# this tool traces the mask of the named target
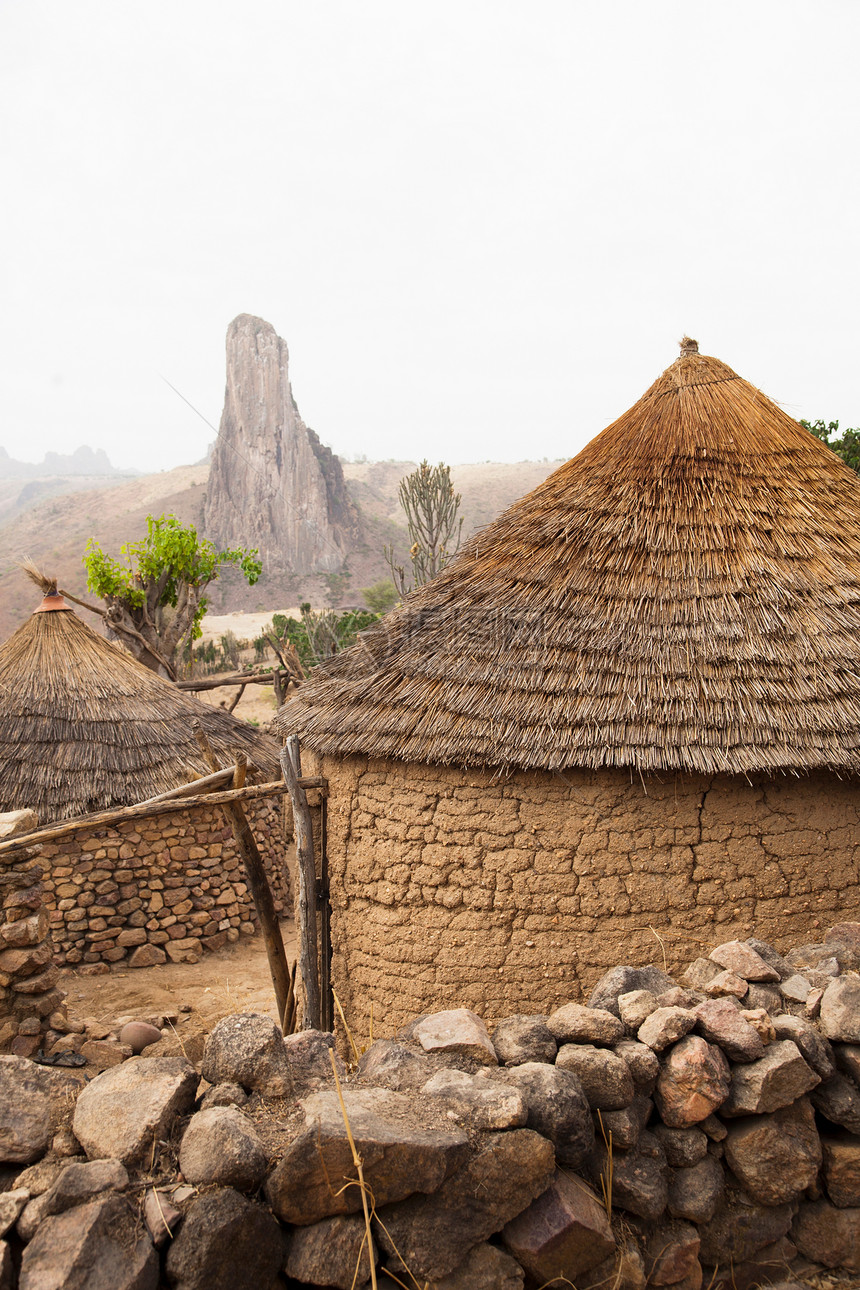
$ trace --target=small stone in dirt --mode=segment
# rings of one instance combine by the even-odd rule
[[[131,1021],[123,1026],[119,1034],[119,1042],[130,1047],[134,1055],[139,1055],[143,1049],[149,1045],[159,1043],[162,1037],[160,1031],[153,1026],[141,1021]]]
[[[114,1041],[90,1039],[81,1045],[80,1052],[86,1059],[89,1066],[95,1067],[99,1072],[118,1065],[133,1055],[131,1047]]]
[[[496,1053],[485,1025],[478,1015],[464,1007],[430,1014],[417,1023],[412,1029],[413,1040],[427,1053],[441,1052],[457,1054],[470,1057],[484,1064],[497,1064]]]
[[[179,1156],[180,1169],[186,1180],[196,1186],[217,1185],[231,1187],[243,1192],[254,1192],[260,1187],[266,1172],[267,1159],[258,1135],[251,1121],[235,1107],[223,1106],[202,1110],[191,1117],[182,1139]]]
[[[189,1111],[194,1101],[198,1078],[193,1066],[182,1058],[134,1058],[95,1077],[80,1093],[74,1113],[73,1130],[90,1159],[110,1157],[121,1160],[125,1164],[142,1163],[148,1159],[154,1143],[166,1137],[175,1119]]]
[[[556,1061],[556,1066],[560,1069],[572,1071],[578,1077],[589,1104],[593,1109],[610,1110],[622,1110],[632,1102],[635,1092],[633,1081],[628,1064],[612,1050],[591,1045],[570,1043],[561,1046]]]
[[[159,1280],[158,1258],[148,1234],[138,1226],[138,1215],[122,1196],[111,1193],[46,1219],[24,1252],[21,1267],[19,1290],[41,1290],[45,1287],[61,1287],[65,1290],[155,1290]]]
[[[259,1092],[265,1096],[277,1097],[289,1094],[292,1090],[293,1081],[281,1031],[270,1017],[254,1014],[236,1014],[222,1019],[217,1023],[205,1044],[202,1069],[202,1075],[211,1084],[226,1082],[239,1084],[246,1089]]]
[[[549,1187],[525,1210],[507,1224],[502,1233],[504,1243],[535,1284],[552,1284],[556,1278],[579,1279],[614,1253],[615,1242],[604,1207],[594,1191],[582,1180],[557,1169]]]
[[[235,1106],[242,1107],[249,1101],[249,1096],[240,1085],[232,1083],[222,1083],[208,1088],[201,1101],[201,1109],[204,1110],[212,1107]]]
[[[145,1194],[143,1213],[145,1224],[156,1247],[160,1249],[175,1235],[182,1218],[182,1212],[175,1207],[165,1190],[152,1188],[148,1188]]]
[[[167,1279],[174,1290],[234,1290],[241,1286],[267,1288],[274,1285],[283,1260],[285,1237],[277,1222],[263,1206],[246,1199],[230,1188],[222,1188],[198,1198],[187,1210],[178,1233],[168,1248],[166,1260]]]
[[[557,1043],[547,1026],[547,1015],[523,1015],[519,1014],[502,1020],[493,1032],[492,1041],[499,1063],[512,1066],[530,1062],[553,1063],[557,1052]]]
[[[554,1038],[560,1043],[581,1043],[605,1046],[610,1046],[623,1038],[625,1033],[624,1023],[615,1015],[605,1009],[585,1007],[576,1003],[570,1003],[555,1010],[547,1019],[547,1026]]]

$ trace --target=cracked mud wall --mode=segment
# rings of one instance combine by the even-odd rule
[[[833,922],[860,916],[860,783],[827,775],[745,778],[668,775],[641,779],[620,771],[537,772],[498,779],[488,773],[370,759],[325,757],[316,763],[329,782],[328,847],[332,908],[333,982],[351,1025],[366,1043],[372,1003],[375,1037],[389,1035],[418,1012],[465,1005],[491,1021],[519,1011],[534,1013],[583,996],[606,969],[619,963],[655,963],[675,972],[717,938],[724,940],[756,934],[781,948],[814,939]]]

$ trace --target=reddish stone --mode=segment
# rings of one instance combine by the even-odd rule
[[[143,968],[166,962],[166,954],[158,946],[146,944],[137,948],[130,957],[127,965],[132,968]]]
[[[538,1284],[550,1283],[557,1277],[575,1281],[614,1253],[615,1243],[605,1209],[593,1190],[582,1180],[557,1169],[549,1188],[503,1229],[503,1241],[517,1261]]]
[[[837,1208],[824,1200],[801,1206],[792,1229],[792,1237],[801,1253],[808,1258],[829,1268],[843,1268],[852,1272],[860,1272],[860,1208]]]
[[[730,1084],[729,1065],[721,1051],[698,1036],[687,1036],[670,1050],[658,1078],[654,1097],[663,1121],[671,1127],[686,1127],[701,1121],[722,1105],[728,1095]]]
[[[659,1226],[648,1241],[645,1260],[649,1286],[675,1286],[691,1275],[701,1277],[701,1267],[699,1260],[700,1239],[696,1228],[691,1224],[679,1221],[671,1221]]]

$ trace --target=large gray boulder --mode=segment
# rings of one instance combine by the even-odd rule
[[[371,1188],[378,1207],[403,1199],[415,1192],[433,1192],[468,1155],[468,1136],[461,1128],[428,1128],[427,1117],[408,1095],[382,1089],[344,1088],[343,1097],[355,1145],[362,1158],[365,1183]],[[303,1099],[304,1120],[266,1183],[266,1194],[276,1216],[294,1225],[307,1225],[338,1214],[357,1212],[362,1208],[361,1194],[340,1103],[336,1093],[320,1092]]]
[[[284,1257],[284,1233],[270,1213],[261,1205],[246,1199],[230,1188],[223,1188],[202,1196],[189,1206],[178,1233],[168,1249],[165,1266],[169,1285],[176,1290],[233,1290],[245,1286],[267,1290],[273,1286]]]
[[[553,1145],[529,1129],[518,1129],[484,1136],[468,1160],[441,1185],[434,1195],[414,1195],[398,1205],[389,1206],[379,1211],[379,1243],[391,1257],[390,1264],[402,1278],[405,1272],[431,1281],[452,1273],[463,1261],[471,1247],[492,1235],[523,1210],[549,1186],[555,1171]]]
[[[815,1183],[822,1158],[822,1151],[812,1107],[805,1098],[771,1114],[739,1119],[731,1125],[725,1143],[726,1161],[745,1190],[757,1201],[765,1205],[776,1205],[798,1199],[806,1189]]]
[[[827,1038],[848,1043],[860,1043],[860,976],[841,976],[833,980],[827,987],[821,1000],[820,1011],[820,1027]]]
[[[36,1160],[47,1151],[51,1136],[51,1102],[49,1077],[43,1069],[26,1059],[11,1055],[1,1055],[0,1060],[0,1164],[26,1164]]]
[[[205,1045],[202,1068],[203,1077],[211,1084],[234,1083],[267,1096],[278,1097],[290,1094],[293,1089],[293,1080],[281,1030],[270,1017],[254,1014],[235,1014],[219,1021],[209,1036]]]
[[[100,1194],[108,1191],[121,1192],[127,1188],[129,1181],[128,1173],[122,1164],[114,1159],[70,1164],[47,1191],[31,1200],[18,1220],[17,1232],[23,1241],[32,1240],[38,1228],[45,1219],[90,1201]]]
[[[254,1192],[259,1188],[266,1174],[267,1157],[252,1122],[233,1105],[202,1110],[191,1117],[182,1139],[179,1158],[180,1169],[187,1182],[195,1186],[218,1185],[232,1187],[241,1192]]]
[[[126,1165],[148,1163],[154,1144],[165,1139],[176,1119],[189,1111],[194,1101],[198,1080],[197,1072],[189,1062],[180,1057],[140,1058],[131,1059],[96,1076],[78,1096],[73,1122],[74,1133],[90,1159],[114,1158]]]
[[[18,1290],[156,1290],[159,1279],[158,1257],[146,1230],[139,1222],[136,1210],[121,1196],[109,1194],[45,1220],[23,1254]]]
[[[338,1215],[309,1226],[291,1229],[286,1239],[287,1252],[284,1267],[287,1276],[299,1282],[318,1286],[335,1287],[339,1290],[352,1290],[356,1286],[363,1287],[370,1281],[370,1261],[367,1248],[364,1216]]]
[[[553,1143],[559,1163],[575,1168],[583,1164],[594,1144],[594,1129],[588,1103],[579,1080],[574,1072],[540,1062],[528,1062],[494,1072],[494,1078],[513,1084],[524,1097],[527,1109],[526,1126],[547,1138]]]
[[[721,1115],[728,1116],[770,1113],[788,1105],[804,1095],[820,1083],[819,1077],[802,1057],[796,1044],[791,1040],[781,1040],[770,1045],[760,1059],[751,1063],[733,1067],[730,1093],[721,1108]]]
[[[587,1044],[569,1043],[560,1047],[556,1061],[556,1067],[563,1070],[572,1071],[578,1078],[589,1104],[593,1109],[608,1110],[622,1110],[631,1103],[635,1094],[635,1087],[628,1063],[610,1049]]]

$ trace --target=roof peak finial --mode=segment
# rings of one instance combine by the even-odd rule
[[[699,350],[698,341],[685,335],[680,342],[680,356],[683,357],[698,354]]]

